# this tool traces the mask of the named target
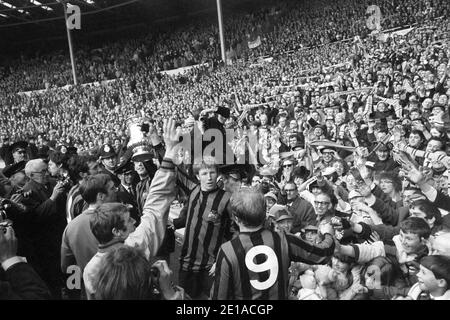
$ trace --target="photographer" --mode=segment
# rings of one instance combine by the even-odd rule
[[[17,240],[15,236],[13,228],[10,225],[5,227],[0,224],[0,263],[3,270],[0,269],[0,300],[8,300],[12,299],[16,300],[25,299],[29,300],[46,299],[50,299],[50,293],[46,285],[29,264],[23,258],[16,255],[17,251]]]
[[[60,253],[62,234],[66,224],[65,212],[66,190],[65,184],[61,181],[56,183],[50,179],[47,165],[43,159],[35,159],[27,162],[25,169],[25,173],[31,180],[23,187],[24,192],[32,192],[29,196],[22,201],[26,208],[26,219],[24,227],[26,238],[22,238],[24,247],[26,245],[26,257],[36,271],[48,285],[52,293],[53,298],[58,299],[61,294],[60,290],[62,283],[60,268]]]

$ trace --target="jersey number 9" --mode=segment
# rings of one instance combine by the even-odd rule
[[[248,269],[249,270],[256,273],[260,273],[270,271],[270,275],[267,280],[263,281],[255,280],[250,280],[250,284],[257,290],[265,290],[269,288],[274,285],[278,277],[278,273],[279,269],[278,260],[276,255],[272,248],[263,245],[259,245],[252,248],[247,252],[245,259],[245,263]],[[260,264],[255,264],[254,259],[256,256],[262,254],[266,256],[266,261]]]

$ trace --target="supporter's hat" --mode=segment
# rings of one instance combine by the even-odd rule
[[[100,151],[99,155],[100,159],[104,159],[109,158],[115,156],[116,156],[115,150],[114,149],[111,145],[107,144],[108,145],[103,145]]]
[[[224,165],[219,168],[219,172],[223,174],[231,177],[237,180],[240,180],[252,175],[253,175],[255,170],[253,166],[249,164],[230,164],[228,165]]]
[[[259,174],[262,176],[274,176],[277,172],[277,170],[273,169],[270,167],[264,167],[259,170]]]
[[[290,163],[295,164],[295,159],[292,154],[288,153],[287,153],[285,158],[282,159],[282,164],[284,164],[286,162],[292,162]]]
[[[120,165],[114,172],[117,174],[125,174],[130,173],[134,171],[134,166],[131,160]]]
[[[62,153],[62,154],[66,154],[67,152],[67,146],[63,145],[61,145],[57,147],[56,150]]]
[[[218,114],[222,116],[227,119],[228,118],[230,117],[230,109],[229,109],[225,107],[219,106],[216,112]]]
[[[288,208],[282,208],[275,212],[275,220],[276,222],[280,222],[288,219],[293,220],[293,216],[291,215],[287,209]]]
[[[276,204],[269,210],[268,216],[269,215],[271,217],[276,218],[276,213],[280,210],[282,210],[286,208],[284,205]]]
[[[316,126],[315,124],[313,128],[315,129],[318,128],[322,129],[322,131],[326,131],[326,129],[324,125],[317,123]]]
[[[359,191],[355,190],[351,190],[349,194],[348,195],[348,199],[350,200],[357,197],[362,197],[362,195]]]
[[[274,200],[276,203],[278,200],[278,199],[276,195],[274,194],[276,193],[270,192],[267,193],[263,196],[266,198],[270,198]]]
[[[26,149],[28,146],[28,142],[24,141],[18,141],[11,145],[10,149],[12,154],[13,153],[17,150],[20,149]]]
[[[297,144],[291,149],[294,151],[299,151],[303,149],[304,149],[304,145],[299,142],[297,142]]]
[[[328,152],[331,151],[336,151],[336,149],[332,147],[328,146],[318,146],[317,149],[322,153],[328,151]]]
[[[302,229],[303,232],[310,231],[314,231],[318,232],[318,227],[313,225],[308,225]]]
[[[4,169],[3,174],[8,178],[21,171],[24,171],[26,163],[26,161],[21,161],[19,162],[9,166]]]
[[[436,107],[443,108],[441,109],[445,110],[445,106],[439,103],[433,103],[432,107],[431,105],[431,110],[432,110]]]

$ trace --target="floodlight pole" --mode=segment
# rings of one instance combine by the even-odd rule
[[[223,25],[222,10],[221,0],[216,0],[217,5],[218,21],[219,27],[219,31],[221,50],[221,54],[222,60],[225,64],[226,62],[226,57],[224,31]]]
[[[73,52],[72,39],[70,30],[68,26],[67,6],[64,0],[62,3],[64,12],[65,22],[69,47],[70,58],[71,62],[73,78],[74,85],[77,85],[76,69],[75,64],[75,60]]]

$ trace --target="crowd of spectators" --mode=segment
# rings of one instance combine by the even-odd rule
[[[86,50],[77,63],[82,82],[113,80],[97,84],[59,88],[70,81],[69,66],[63,54],[27,60],[0,72],[0,148],[7,167],[2,171],[0,196],[6,199],[20,246],[9,226],[0,235],[0,258],[5,272],[19,271],[34,279],[30,294],[8,286],[9,297],[62,297],[63,276],[72,262],[84,270],[84,286],[78,296],[98,299],[155,298],[149,275],[155,273],[144,262],[155,257],[167,260],[167,237],[171,228],[186,228],[182,252],[179,287],[170,285],[171,271],[164,260],[156,261],[162,298],[267,299],[450,299],[449,195],[450,61],[449,3],[445,1],[377,1],[383,15],[381,32],[367,30],[365,13],[370,1],[322,1],[308,2],[285,1],[250,14],[225,17],[225,33],[232,59],[225,64],[219,63],[218,29],[205,20],[165,34],[120,41],[97,51]],[[180,131],[194,135],[212,128],[234,129],[234,140],[230,143],[235,159],[244,159],[249,166],[221,166],[204,159],[190,168],[192,157],[174,150]],[[243,275],[243,258],[230,248],[242,245],[246,257],[252,249],[246,246],[249,231],[259,235],[250,239],[280,239],[279,256],[289,251],[281,246],[289,246],[290,257],[281,257],[277,277],[259,277],[256,271]],[[153,163],[128,167],[133,150],[129,148],[128,118],[143,113],[149,120],[148,138],[156,151]],[[176,197],[184,208],[172,227],[168,221],[169,206]],[[207,63],[178,76],[163,74],[164,69]],[[29,223],[48,225],[40,235],[33,234]],[[396,27],[412,27],[410,31],[390,34],[384,30]],[[198,206],[200,190],[214,199]],[[36,271],[29,270],[15,254],[24,255]],[[257,34],[262,43],[253,50],[247,47]],[[38,256],[31,248],[40,244],[49,251]],[[49,87],[46,91],[27,94],[17,92]],[[137,215],[117,201],[139,208]],[[129,192],[130,200],[125,200],[119,193]],[[203,221],[195,211],[203,209]],[[57,215],[66,211],[66,221]],[[228,277],[239,272],[239,278]],[[111,290],[122,284],[122,290]]]

